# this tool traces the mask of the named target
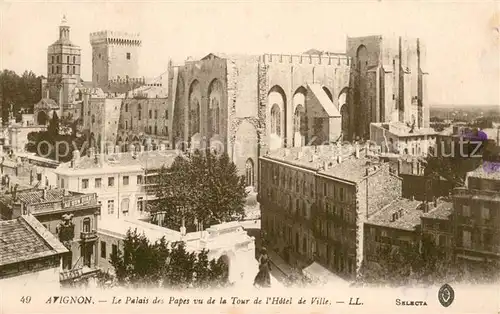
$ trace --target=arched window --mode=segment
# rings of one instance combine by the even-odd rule
[[[69,65],[70,61],[70,56],[67,56],[67,62]]]
[[[281,135],[281,114],[279,106],[275,103],[272,107],[271,112],[271,134],[275,134],[279,136]]]
[[[254,164],[252,160],[252,159],[248,158],[246,162],[246,185],[249,186],[254,186]]]
[[[91,123],[95,123],[95,115],[92,115],[91,119]]]
[[[91,230],[91,219],[87,217],[88,218],[84,218],[83,222],[83,226],[82,231],[85,232],[90,232]]]
[[[77,57],[73,56],[73,63],[76,63],[76,58]]]

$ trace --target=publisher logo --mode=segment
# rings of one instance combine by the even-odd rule
[[[444,284],[439,290],[438,295],[438,299],[441,304],[443,307],[447,307],[451,305],[453,303],[454,299],[454,291],[450,285],[446,284]]]

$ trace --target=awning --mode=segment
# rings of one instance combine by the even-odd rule
[[[319,282],[324,284],[328,283],[337,282],[341,283],[348,284],[348,282],[341,278],[337,276],[327,269],[318,263],[314,261],[312,264],[302,270],[303,274],[307,277],[314,282]]]

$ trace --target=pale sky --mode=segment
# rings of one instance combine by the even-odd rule
[[[169,59],[182,62],[188,56],[200,57],[212,52],[260,54],[265,53],[301,53],[311,48],[340,52],[345,51],[346,36],[361,36],[392,33],[420,38],[426,42],[427,49],[429,80],[429,99],[431,103],[450,104],[499,104],[500,48],[499,44],[500,2],[484,0],[471,2],[397,1],[336,2],[316,1],[285,2],[257,1],[234,2],[224,1],[157,2],[102,1],[57,2],[56,1],[0,2],[0,68],[12,69],[20,74],[27,69],[46,76],[46,48],[58,38],[58,27],[64,14],[71,28],[71,41],[82,48],[82,78],[89,81],[91,77],[91,48],[88,37],[91,32],[107,29],[140,33],[143,41],[140,63],[140,74],[147,77],[154,76],[166,71]]]

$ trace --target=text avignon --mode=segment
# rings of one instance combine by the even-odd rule
[[[49,297],[46,302],[46,304],[93,304],[92,297],[76,296],[52,296],[54,297]]]
[[[396,299],[396,305],[399,306],[427,306],[427,305],[426,301],[409,301],[398,299]]]

